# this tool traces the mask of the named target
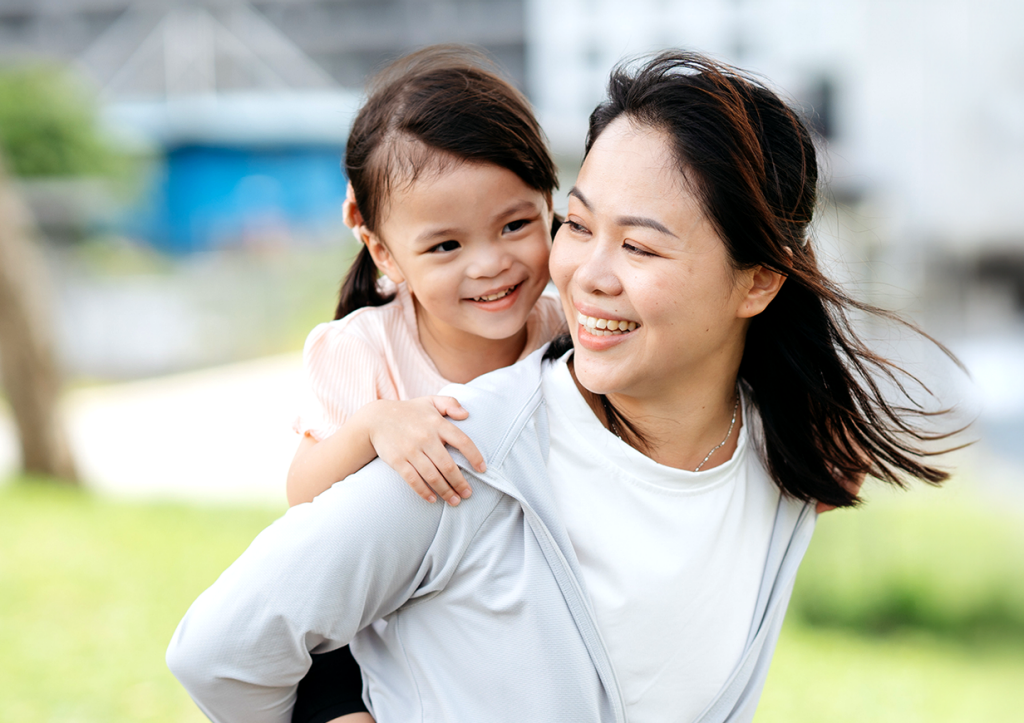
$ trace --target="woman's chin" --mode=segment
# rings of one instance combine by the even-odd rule
[[[620,390],[621,384],[621,373],[616,369],[610,369],[607,364],[595,363],[596,360],[587,359],[586,351],[581,352],[577,349],[573,358],[573,364],[574,374],[579,385],[593,394],[604,395],[612,394]]]

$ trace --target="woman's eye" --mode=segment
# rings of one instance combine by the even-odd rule
[[[520,219],[511,222],[505,225],[502,230],[502,233],[511,233],[519,230],[531,222],[529,219]]]
[[[450,252],[460,248],[459,242],[452,240],[448,240],[434,246],[429,249],[429,253],[444,252]]]
[[[627,252],[639,256],[653,256],[655,255],[645,250],[624,242],[623,247]]]
[[[579,234],[586,233],[586,228],[580,224],[574,221],[566,219],[563,224],[568,227],[571,232]]]

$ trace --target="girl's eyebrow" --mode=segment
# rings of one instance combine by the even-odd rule
[[[537,208],[536,204],[526,200],[522,200],[508,207],[494,216],[495,219],[503,218],[509,216],[524,213],[536,212]]]
[[[426,244],[441,238],[450,237],[460,234],[461,230],[455,227],[445,227],[426,231],[417,236],[414,240],[414,244],[418,245],[422,244]],[[523,213],[527,213],[536,211],[536,205],[529,201],[524,200],[513,204],[499,213],[495,214],[494,218],[498,219]]]
[[[620,226],[629,227],[642,227],[652,229],[678,239],[679,237],[660,222],[652,218],[641,216],[621,216],[615,219],[615,223]],[[576,186],[569,190],[568,195],[577,198],[589,211],[594,212],[593,206],[579,190]]]
[[[416,245],[424,244],[442,238],[449,238],[458,234],[460,230],[454,227],[447,227],[423,232],[415,238],[414,243]]]

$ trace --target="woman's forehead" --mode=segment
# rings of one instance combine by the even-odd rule
[[[621,116],[611,123],[595,141],[585,159],[575,186],[570,195],[581,201],[592,211],[636,215],[645,210],[667,213],[673,209],[691,212],[699,207],[680,168],[669,135],[655,128],[637,124]]]

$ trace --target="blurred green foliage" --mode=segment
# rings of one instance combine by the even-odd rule
[[[879,634],[901,629],[918,629],[960,639],[1013,637],[1024,643],[1024,501],[995,508],[995,501],[983,502],[955,478],[946,489],[918,488],[910,493],[872,488],[863,509],[831,512],[820,517],[813,541],[801,569],[789,613],[812,625],[838,627]]]
[[[99,135],[95,102],[78,81],[59,67],[48,65],[29,65],[0,68],[0,147],[5,157],[8,172],[17,176],[33,178],[44,177],[111,176],[125,171],[125,160]]]

